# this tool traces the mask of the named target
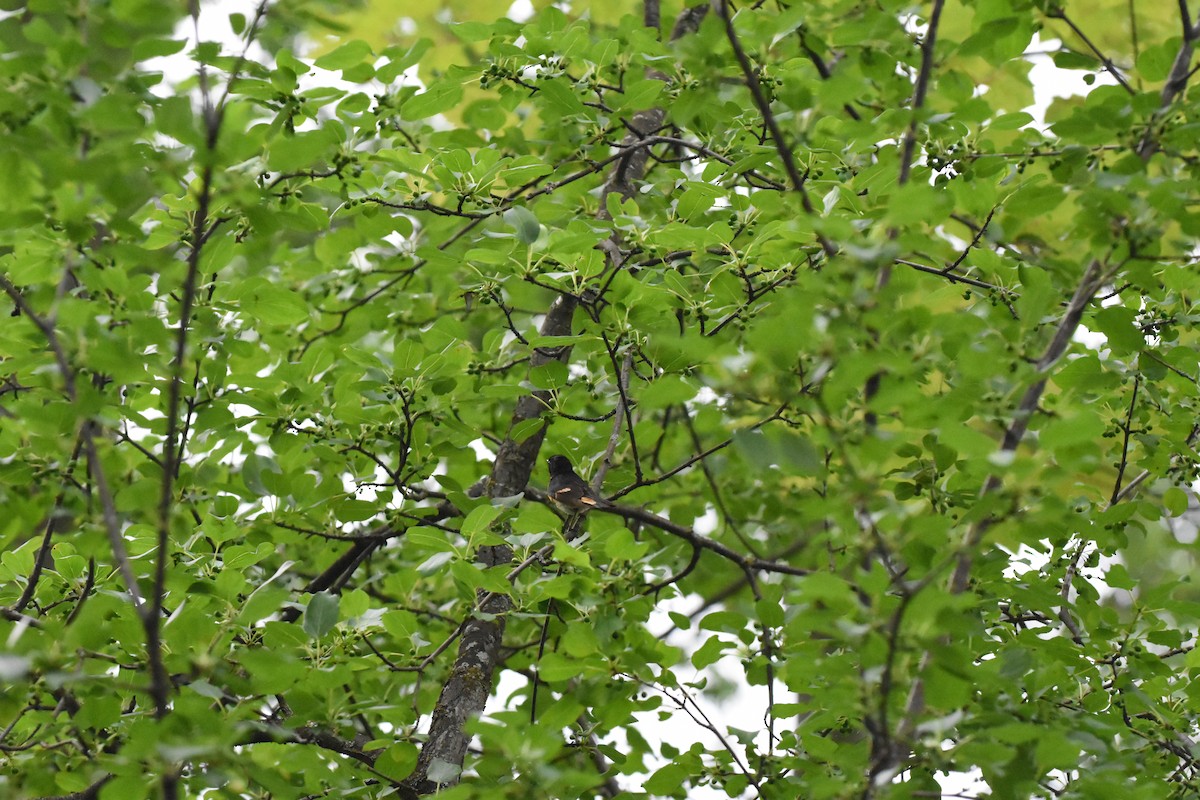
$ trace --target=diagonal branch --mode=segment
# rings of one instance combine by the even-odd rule
[[[201,59],[198,69],[205,146],[199,154],[203,160],[196,208],[192,218],[190,246],[186,260],[187,268],[181,295],[179,317],[166,401],[166,427],[162,460],[163,475],[158,507],[158,527],[153,589],[143,618],[150,666],[150,689],[155,705],[155,716],[161,719],[168,714],[171,685],[162,657],[161,624],[166,585],[166,569],[170,548],[170,533],[175,481],[181,465],[184,446],[180,435],[180,420],[183,386],[183,371],[187,352],[188,338],[197,291],[201,254],[211,232],[209,221],[214,174],[215,149],[219,137],[226,97],[246,58],[245,48],[229,76],[224,95],[219,102],[214,103],[205,63]],[[266,3],[262,0],[246,37],[247,50],[254,39],[265,14]],[[191,7],[196,40],[200,41],[198,4]]]
[[[910,179],[915,154],[919,120],[924,107],[934,63],[934,53],[944,0],[934,0],[929,22],[921,44],[921,62],[914,85],[909,122],[902,139],[898,186],[904,186]],[[892,265],[886,262],[880,268],[875,287],[877,294],[890,283]],[[876,373],[869,378],[864,391],[865,399],[868,403],[878,391],[882,374]],[[889,231],[889,239],[895,239],[899,232],[894,228]],[[868,423],[874,425],[874,415],[869,412]]]
[[[619,440],[623,425],[627,424],[635,465],[639,460],[636,448],[636,441],[633,435],[633,425],[628,396],[629,376],[632,371],[633,350],[631,344],[627,349],[619,367],[616,382],[620,398],[614,416],[613,426],[605,452],[593,480],[592,488],[598,491],[602,488],[605,475],[611,466],[612,458]],[[605,335],[605,342],[613,367],[617,369],[616,348],[608,342],[607,335]]]
[[[924,105],[933,68],[936,41],[944,0],[934,0],[929,22],[921,46],[921,62],[914,85],[909,122],[902,139],[898,185],[903,186],[909,181],[915,154],[919,118]],[[875,413],[869,406],[878,392],[884,372],[878,371],[869,376],[864,386],[864,403],[867,407],[864,419],[868,427],[873,430],[877,422]],[[892,273],[892,263],[885,263],[880,266],[875,283],[876,297],[889,285]],[[894,227],[888,231],[889,239],[895,240],[900,232]],[[873,339],[877,339],[877,333],[872,333]]]
[[[135,609],[140,615],[144,613],[144,600],[125,546],[112,494],[107,482],[95,443],[94,428],[92,420],[85,420],[80,429],[80,433],[89,471],[97,485],[100,496],[105,527],[114,559]],[[0,272],[0,287],[13,301],[22,312],[41,332],[50,348],[64,383],[64,390],[68,398],[73,404],[78,402],[75,374],[53,324],[35,311],[23,294],[4,274]]]
[[[1046,387],[1049,369],[1062,357],[1078,327],[1084,311],[1103,282],[1104,277],[1101,264],[1094,260],[1087,268],[1067,307],[1051,341],[1035,366],[1039,377],[1025,392],[1015,411],[1000,448],[1000,453],[1014,453],[1022,440]],[[995,517],[987,516],[972,525],[964,539],[950,588],[954,594],[961,594],[966,588],[974,549],[995,522]],[[992,493],[1001,488],[1002,479],[994,473],[987,478],[980,493],[981,497]]]
[[[46,520],[43,533],[43,540],[34,559],[34,565],[24,590],[16,602],[5,610],[16,613],[22,612],[33,599],[42,571],[51,561],[51,552],[54,534],[62,532],[65,527],[64,508],[66,493],[65,489],[57,495]],[[75,446],[70,458],[66,473],[73,473],[84,445],[81,437],[77,437]]]
[[[1062,8],[1057,8],[1047,15],[1052,18],[1061,19],[1104,65],[1106,69],[1114,78],[1122,88],[1132,95],[1138,94],[1129,84],[1115,63],[1105,55],[1075,23]],[[1185,21],[1185,30],[1189,27]]]
[[[1197,39],[1200,39],[1200,23],[1192,23],[1185,0],[1179,0],[1182,34],[1182,40],[1165,83],[1161,91],[1158,114],[1162,114],[1184,90],[1193,72],[1191,65]],[[1147,161],[1159,148],[1153,124],[1147,128],[1137,149],[1138,156]]]
[[[1000,453],[1014,453],[1022,441],[1046,387],[1050,368],[1061,359],[1079,326],[1083,313],[1107,277],[1099,261],[1093,261],[1087,267],[1068,304],[1050,342],[1036,364],[1038,377],[1022,396],[1000,446]],[[883,785],[895,775],[908,749],[907,744],[916,728],[918,718],[925,708],[925,681],[923,676],[934,658],[934,649],[926,648],[918,659],[917,676],[911,684],[902,717],[897,723],[895,731],[877,731],[875,738],[880,745],[872,754],[871,782],[866,791],[869,796],[874,786]],[[955,567],[949,586],[951,595],[959,595],[966,591],[975,550],[987,532],[997,522],[993,516],[986,516],[970,526],[964,535],[957,557],[953,559]],[[985,481],[979,495],[981,499],[998,491],[1002,485],[1001,477],[993,473]]]
[[[914,156],[919,116],[924,107],[934,60],[934,53],[940,20],[945,0],[934,0],[928,26],[921,47],[921,62],[914,88],[911,106],[911,116],[903,139],[900,170],[898,181],[899,185],[904,185],[909,180]]]
[[[414,798],[458,783],[470,738],[466,723],[481,713],[490,694],[511,602],[507,596],[480,593],[478,611],[464,622],[457,657],[435,705],[426,742],[421,749],[415,770],[404,782],[403,793]],[[550,406],[550,393],[541,389],[518,399],[505,440],[498,447],[487,491],[493,498],[517,495],[525,491],[549,423],[542,413]],[[609,194],[631,198],[650,158],[646,140],[661,129],[666,110],[655,108],[638,112],[629,127],[622,153],[602,191],[599,216],[606,220]],[[581,300],[572,294],[561,293],[553,302],[539,331],[542,336],[570,336],[573,332],[573,315]],[[514,557],[507,544],[481,547],[476,559],[486,568],[508,565]],[[554,361],[567,362],[571,352],[570,345],[558,348],[533,347],[529,362],[531,370]],[[707,6],[682,11],[672,34],[672,41],[697,30]],[[612,271],[620,270],[622,261],[615,233],[602,244]],[[531,434],[525,424],[540,419],[541,423]]]
[[[1141,376],[1137,374],[1133,384],[1130,402],[1125,422],[1122,426],[1123,436],[1121,455],[1113,488],[1109,502],[1110,506],[1116,503],[1121,495],[1122,483],[1128,464],[1129,451],[1133,425],[1133,416],[1137,402]]]
[[[820,218],[806,187],[806,176],[801,175],[792,152],[788,145],[763,92],[755,70],[737,35],[727,0],[715,0],[714,5],[724,24],[726,35],[743,74],[746,84],[776,147],[793,188],[799,194],[804,211],[813,219]],[[837,251],[833,244],[818,231],[817,238],[826,256],[832,257]]]
[[[213,175],[212,156],[211,152],[205,154],[206,162],[202,172],[200,191],[192,228],[192,243],[187,260],[188,265],[182,295],[172,368],[167,394],[166,429],[162,460],[163,475],[158,510],[157,548],[153,589],[150,599],[150,607],[144,619],[151,664],[151,692],[155,702],[155,713],[160,719],[168,713],[170,682],[162,662],[160,624],[166,587],[166,565],[169,557],[170,523],[174,492],[174,482],[181,464],[183,446],[179,439],[181,397],[183,384],[182,372],[187,350],[187,341],[196,293],[203,233],[207,226]],[[217,115],[206,113],[204,118],[215,120]]]

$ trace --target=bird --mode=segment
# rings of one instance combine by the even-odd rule
[[[597,495],[587,483],[576,474],[569,460],[561,455],[550,456],[547,462],[550,474],[549,496],[553,501],[577,514],[581,514],[596,508],[611,508],[612,504]]]

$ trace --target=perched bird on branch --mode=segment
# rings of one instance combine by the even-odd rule
[[[611,508],[612,504],[597,495],[587,483],[576,474],[569,460],[561,455],[550,456],[547,462],[550,474],[549,493],[550,499],[574,513],[584,513],[596,508]]]

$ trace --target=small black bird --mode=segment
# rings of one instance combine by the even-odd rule
[[[595,508],[610,508],[612,504],[597,495],[585,481],[576,474],[569,460],[562,455],[554,455],[547,460],[550,474],[549,496],[552,500],[575,513],[584,513]]]

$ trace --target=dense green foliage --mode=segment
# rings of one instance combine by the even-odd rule
[[[505,4],[381,3],[335,25],[317,3],[289,0],[229,17],[226,42],[196,42],[180,4],[45,2],[0,18],[0,509],[0,795],[7,797],[391,797],[439,792],[441,797],[737,796],[770,798],[933,797],[941,781],[977,797],[1192,797],[1200,788],[1194,638],[1200,615],[1186,514],[1195,477],[1200,343],[1195,331],[1199,106],[1188,88],[1200,26],[1185,3],[849,0],[746,2],[702,14],[677,2],[537,3],[529,20],[504,19]],[[566,523],[545,499],[545,457],[561,452],[618,507]],[[1031,117],[1030,65],[1052,58],[1093,85],[1086,96],[1055,100],[1042,126]]]

